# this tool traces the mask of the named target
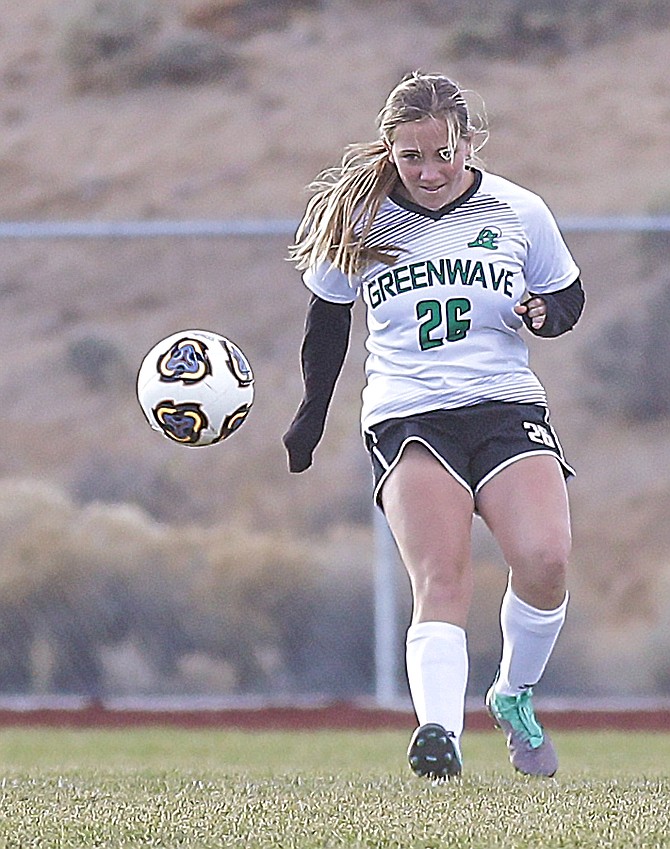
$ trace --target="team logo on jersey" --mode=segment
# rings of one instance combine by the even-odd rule
[[[503,235],[499,228],[493,226],[483,228],[472,242],[468,243],[468,247],[480,247],[489,250],[498,250],[497,240]]]

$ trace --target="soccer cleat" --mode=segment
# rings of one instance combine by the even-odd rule
[[[448,779],[460,775],[462,768],[461,761],[455,745],[455,737],[452,732],[447,732],[440,724],[428,723],[417,728],[411,739],[407,754],[410,767],[416,775],[436,779]]]
[[[532,689],[529,688],[517,696],[496,695],[493,684],[486,696],[487,709],[497,725],[506,736],[510,760],[517,771],[527,775],[550,777],[554,775],[558,768],[558,760],[556,752],[548,734],[536,719],[532,703]]]

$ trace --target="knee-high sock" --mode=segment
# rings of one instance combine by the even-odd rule
[[[503,641],[501,661],[495,691],[502,695],[516,695],[539,681],[549,660],[566,617],[568,601],[568,593],[559,608],[551,610],[543,610],[535,608],[520,599],[508,584],[501,606],[500,618]]]
[[[412,624],[407,631],[406,648],[407,673],[413,703],[419,724],[436,723],[455,735],[459,747],[464,721],[465,694],[469,668],[466,634],[462,628],[445,622],[431,621]]]

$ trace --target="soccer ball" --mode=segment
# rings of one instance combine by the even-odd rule
[[[151,427],[176,443],[192,447],[215,444],[227,438],[238,429],[245,420],[253,403],[254,393],[254,378],[249,362],[238,346],[222,335],[204,330],[186,330],[171,335],[156,344],[145,356],[140,367],[137,380],[137,398]]]

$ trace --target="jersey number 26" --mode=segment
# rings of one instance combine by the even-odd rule
[[[452,298],[443,303],[437,300],[424,300],[416,303],[416,317],[420,321],[419,334],[419,346],[422,351],[441,346],[446,342],[461,341],[466,335],[471,325],[471,321],[463,316],[471,310],[471,304],[467,298]]]

